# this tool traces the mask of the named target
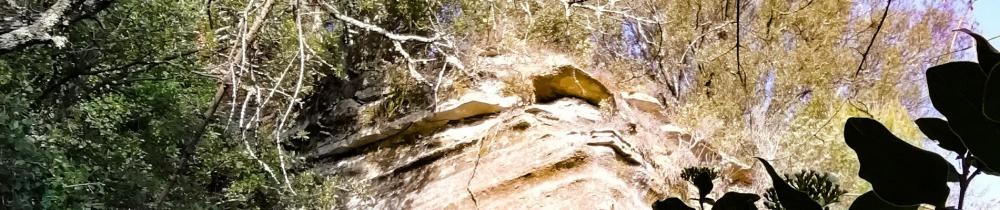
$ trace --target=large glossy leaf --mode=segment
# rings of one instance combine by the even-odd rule
[[[762,198],[759,195],[746,193],[732,192],[727,192],[713,205],[712,210],[758,210],[754,203]]]
[[[957,30],[965,33],[973,37],[976,42],[977,57],[979,62],[982,66],[983,70],[985,70],[987,74],[991,74],[990,70],[994,67],[1000,63],[1000,53],[991,45],[987,39],[982,36],[967,29],[962,28]]]
[[[977,64],[969,62],[952,62],[927,69],[927,78],[929,95],[934,106],[938,111],[947,117],[948,123],[954,132],[959,136],[966,147],[974,156],[983,161],[984,165],[994,171],[1000,171],[1000,148],[1000,125],[986,118],[983,111],[983,99],[986,77]]]
[[[894,205],[883,200],[876,195],[873,191],[869,191],[856,198],[848,210],[917,210],[920,205],[900,206]]]
[[[695,210],[695,209],[688,206],[681,200],[678,198],[674,197],[663,200],[657,201],[653,203],[652,208],[654,210]]]
[[[960,156],[966,153],[967,150],[965,146],[958,135],[952,130],[947,121],[937,118],[920,118],[915,121],[921,131],[929,138],[938,142],[938,145],[942,148],[955,152]]]
[[[914,147],[895,136],[885,127],[880,123],[872,119],[864,118],[851,118],[846,121],[844,133],[846,144],[856,152],[860,163],[859,177],[872,184],[873,191],[886,201],[896,205],[915,205],[923,203],[943,207],[949,194],[947,183],[949,172],[955,169],[943,158],[937,154]]]
[[[822,210],[822,207],[818,203],[811,199],[808,195],[793,188],[781,177],[767,161],[761,158],[757,158],[764,166],[772,181],[773,188],[775,189],[778,199],[782,206],[787,209],[804,210]]]

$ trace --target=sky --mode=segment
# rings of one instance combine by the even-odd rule
[[[986,38],[991,38],[1000,35],[1000,10],[1000,1],[996,0],[979,0],[974,2],[973,13],[973,17],[978,23],[976,30],[978,32]],[[990,41],[995,46],[1000,46],[1000,38]]]

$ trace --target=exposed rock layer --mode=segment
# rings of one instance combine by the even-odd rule
[[[440,103],[431,111],[417,112],[374,126],[345,129],[351,132],[330,135],[318,142],[310,154],[317,162],[315,170],[321,174],[337,176],[364,183],[366,193],[354,194],[345,208],[406,209],[646,209],[654,201],[667,195],[683,197],[688,185],[664,174],[679,174],[682,167],[677,160],[693,160],[699,157],[714,157],[711,150],[703,149],[681,128],[661,122],[637,122],[631,117],[623,117],[617,109],[639,110],[657,119],[663,108],[655,99],[629,94],[612,108],[599,107],[615,101],[615,95],[589,74],[575,66],[561,65],[523,67],[531,74],[529,81],[533,89],[536,104],[517,106],[518,102],[527,100],[500,94],[507,86],[494,87],[498,82],[486,82],[490,87],[471,90]],[[347,104],[342,110],[365,111],[354,104]],[[510,61],[501,54],[489,59]],[[332,112],[340,116],[351,116],[341,112]]]

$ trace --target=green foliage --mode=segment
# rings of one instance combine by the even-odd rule
[[[194,58],[183,54],[190,50],[193,29],[190,23],[197,22],[196,1],[120,1],[98,15],[72,24],[65,28],[69,41],[65,49],[39,45],[28,47],[19,52],[0,55],[0,117],[3,139],[0,143],[0,158],[4,161],[0,176],[4,184],[0,189],[0,205],[18,209],[148,208],[153,195],[160,191],[175,166],[179,143],[191,136],[190,127],[201,120],[195,116],[206,104],[212,85],[192,72],[198,69]],[[198,206],[206,193],[194,189],[191,194],[173,199],[177,207]]]
[[[812,170],[803,170],[792,174],[785,174],[786,180],[793,188],[806,194],[812,199],[816,201],[822,206],[826,207],[840,201],[840,197],[847,192],[841,188],[831,174]],[[769,188],[764,195],[765,201],[765,207],[772,210],[780,210],[784,209],[781,205],[776,192],[773,188]]]

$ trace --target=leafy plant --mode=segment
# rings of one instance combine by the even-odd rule
[[[950,175],[957,174],[951,164],[939,155],[932,152],[920,149],[905,142],[894,135],[880,123],[872,119],[864,118],[849,118],[845,126],[845,139],[848,145],[857,153],[860,164],[859,176],[872,184],[873,191],[886,201],[898,205],[906,206],[924,203],[944,208],[949,192],[947,184]]]
[[[991,74],[1000,66],[1000,53],[980,36],[966,29],[959,29],[976,39],[979,63],[969,62],[952,62],[932,67],[927,70],[927,81],[929,94],[934,107],[948,119],[920,118],[916,122],[921,131],[943,148],[957,153],[961,164],[961,174],[941,155],[912,146],[893,134],[883,125],[875,120],[867,118],[849,118],[845,124],[844,134],[845,142],[857,154],[860,164],[859,176],[872,184],[872,191],[865,193],[851,205],[850,209],[915,209],[921,204],[930,204],[939,209],[953,209],[944,205],[950,193],[947,182],[959,182],[960,190],[958,210],[963,208],[966,191],[971,180],[981,173],[997,175],[996,169],[1000,167],[1000,153],[996,152],[1000,145],[1000,140],[994,139],[1000,132],[1000,117],[1000,75]],[[767,162],[761,159],[772,179],[779,202],[790,209],[819,209],[819,204],[806,198],[806,194],[795,190],[779,176]]]
[[[712,210],[756,210],[755,202],[760,199],[760,195],[735,192],[728,192],[716,201],[706,197],[713,189],[713,182],[718,176],[718,171],[712,168],[706,167],[689,167],[682,170],[681,177],[697,187],[699,191],[699,197],[698,199],[701,209],[705,209],[703,204],[707,203],[712,204]],[[675,197],[671,197],[660,201],[654,202],[652,206],[654,210],[691,210],[695,209],[686,205],[683,201]]]
[[[714,186],[713,182],[718,176],[718,172],[712,168],[704,167],[689,167],[682,170],[681,177],[689,182],[694,185],[698,189],[699,193],[699,203],[704,209],[704,203],[706,200],[707,195],[711,192]]]
[[[873,191],[869,191],[856,198],[854,202],[849,209],[852,210],[877,209],[880,210],[915,210],[919,208],[919,206],[897,206],[886,202],[882,199],[877,196]]]
[[[1000,132],[1000,75],[991,74],[1000,67],[1000,53],[981,36],[966,29],[958,29],[975,39],[979,63],[969,62],[952,62],[932,67],[927,70],[927,83],[932,105],[949,120],[926,118],[918,119],[916,123],[928,137],[939,142],[940,147],[958,153],[957,159],[961,160],[961,173],[959,179],[960,192],[958,209],[963,208],[965,193],[971,180],[981,173],[997,175],[997,169],[1000,169],[1000,154],[996,150],[1000,145],[1000,141],[994,137]]]
[[[822,208],[819,204],[814,201],[806,194],[791,187],[775,170],[767,161],[761,158],[757,158],[764,166],[767,172],[772,180],[772,184],[779,201],[785,208],[800,210],[821,210]]]
[[[840,201],[840,196],[846,193],[829,173],[818,172],[813,170],[803,170],[793,174],[785,174],[786,180],[794,189],[804,192],[812,199],[817,201],[822,206],[826,207],[832,204]],[[765,201],[765,207],[772,210],[781,210],[786,209],[781,206],[774,188],[769,188],[764,195]]]

